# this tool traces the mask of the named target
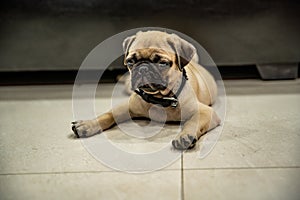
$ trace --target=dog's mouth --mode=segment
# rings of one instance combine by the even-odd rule
[[[151,83],[153,84],[146,84],[139,87],[139,89],[143,90],[143,91],[148,93],[151,94],[156,94],[160,92],[161,91],[166,89],[166,86],[159,84],[155,84]]]
[[[161,80],[154,80],[149,77],[149,80],[147,76],[142,76],[141,78],[140,76],[138,80],[134,79],[132,79],[132,84],[133,88],[138,88],[138,89],[142,90],[147,93],[150,94],[157,94],[162,91],[166,89],[168,85]],[[136,89],[132,89],[134,90]]]

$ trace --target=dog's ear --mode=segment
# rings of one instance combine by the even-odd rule
[[[129,49],[131,45],[134,41],[136,37],[136,35],[132,35],[134,36],[130,36],[126,38],[125,38],[122,45],[123,45],[123,49],[125,57],[128,55]]]
[[[192,59],[196,53],[196,48],[190,43],[185,40],[184,40],[175,34],[171,34],[167,41],[174,51],[176,55],[176,59],[177,65],[178,66],[180,70],[182,70],[184,66],[188,64]]]

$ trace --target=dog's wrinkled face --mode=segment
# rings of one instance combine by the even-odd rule
[[[125,63],[131,73],[131,81],[132,89],[134,90],[138,88],[148,93],[152,94],[165,93],[163,92],[168,86],[168,74],[172,67],[177,68],[173,66],[174,62],[174,58],[169,54],[163,50],[159,49],[151,48],[146,48],[144,49],[139,49],[131,52],[126,56]]]
[[[196,51],[192,45],[174,34],[168,34],[164,32],[156,31],[148,31],[146,32],[139,32],[135,35],[129,37],[124,40],[123,45],[125,56],[124,63],[130,71],[131,77],[131,82],[132,90],[141,89],[146,93],[158,95],[169,95],[181,79],[183,67],[190,62]]]

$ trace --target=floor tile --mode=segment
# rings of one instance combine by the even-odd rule
[[[72,105],[70,100],[38,100],[16,101],[0,101],[0,108],[1,112],[0,119],[0,127],[1,133],[0,149],[1,153],[0,162],[1,174],[9,173],[38,172],[56,172],[67,171],[106,170],[110,170],[99,163],[86,151],[79,140],[74,138],[70,127],[70,123],[73,119],[72,112]]]
[[[73,119],[72,104],[72,86],[36,86],[0,87],[0,152],[0,189],[1,199],[127,199],[181,199],[181,158],[168,165],[162,170],[144,174],[129,174],[115,171],[97,160],[97,152],[109,157],[113,155],[107,150],[97,151],[100,143],[107,140],[117,149],[147,158],[146,155],[166,148],[169,156],[176,152],[170,147],[170,141],[176,134],[178,130],[178,125],[166,125],[153,136],[143,139],[130,136],[132,129],[135,124],[148,131],[160,124],[152,124],[146,121],[137,121],[126,123],[128,132],[124,131],[120,126],[108,130],[101,135],[82,140],[75,139],[70,128],[70,123]],[[217,128],[201,138],[194,150],[186,151],[183,155],[183,178],[185,199],[297,199],[299,184],[300,148],[300,92],[299,81],[274,81],[268,82],[248,80],[244,81],[225,81],[227,91],[227,110],[222,133],[213,150],[204,159],[199,159],[201,152],[208,142],[207,138],[214,136],[222,127]],[[116,101],[126,100],[126,96],[122,92],[122,88],[115,88],[109,84],[97,88],[95,106],[96,114],[100,114],[108,110],[111,106],[112,90]],[[85,105],[85,94],[81,93],[78,100],[80,104]],[[151,166],[154,162],[150,159],[143,159],[145,166]],[[91,117],[91,113],[85,111],[83,106],[83,118]],[[126,159],[128,166],[134,164],[134,160]],[[163,155],[160,160],[168,160]],[[96,154],[90,151],[96,149]],[[88,148],[85,144],[92,144]]]
[[[245,169],[207,170],[186,170],[184,173],[184,189],[185,199],[191,200],[195,199],[208,199],[215,200],[213,199],[228,200],[226,199],[234,200],[247,199],[251,200],[255,199],[260,200],[275,200],[288,199],[295,200],[299,199],[300,177],[300,168],[291,168],[289,169]]]
[[[70,122],[73,121],[72,104],[72,99],[69,95],[72,87],[61,86],[56,86],[58,92],[56,95],[54,86],[33,86],[25,87],[1,87],[0,110],[1,110],[0,121],[0,133],[1,137],[0,146],[1,155],[0,160],[0,174],[12,173],[51,172],[95,171],[109,171],[113,169],[96,160],[87,150],[83,144],[83,140],[75,139],[71,130],[71,126]],[[136,153],[146,153],[170,145],[168,137],[172,137],[171,133],[175,128],[171,126],[163,131],[159,136],[148,138],[147,140],[133,139],[116,127],[104,134],[117,147],[127,150],[133,149],[139,151]],[[98,88],[101,92],[103,90],[105,94],[98,92],[99,94],[95,101],[96,114],[100,114],[110,109],[111,105],[110,98],[103,97],[108,94],[107,90],[112,90],[109,84],[102,89]],[[180,169],[180,159],[176,159],[163,166],[169,169]],[[87,139],[90,141],[98,141],[97,136]],[[83,103],[87,100],[82,97],[78,101]],[[12,88],[11,92],[8,88]]]
[[[227,101],[226,118],[223,130],[221,136],[212,152],[208,156],[203,159],[199,159],[199,145],[205,145],[205,135],[202,139],[202,143],[198,143],[196,150],[188,151],[184,154],[184,169],[209,168],[215,168],[256,167],[285,166],[300,166],[300,157],[298,156],[300,151],[300,102],[300,94],[273,94],[245,95],[227,95]]]
[[[145,199],[169,199],[171,200],[180,198],[180,182],[180,170],[172,170],[168,171],[161,171],[143,174],[129,174],[118,172],[77,173],[47,174],[8,175],[0,175],[0,192],[2,200],[11,199],[15,200],[34,199],[69,199],[76,200],[87,199],[91,200],[96,199],[138,199],[136,200]]]

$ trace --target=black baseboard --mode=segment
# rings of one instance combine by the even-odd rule
[[[78,70],[52,70],[48,71],[29,71],[7,72],[0,72],[0,86],[9,85],[33,85],[56,84],[73,84],[76,78]],[[116,76],[119,74],[125,73],[125,70],[115,70],[111,71],[107,69],[103,74],[100,80],[101,83],[111,83],[116,81]],[[95,70],[90,70],[88,71],[84,71],[84,77],[88,77],[86,79],[81,81],[88,83],[98,81],[96,80],[91,80],[95,73]]]
[[[26,71],[4,72],[0,72],[0,86],[11,85],[32,85],[55,84],[73,84],[75,80],[77,74],[76,70],[54,70],[49,71]],[[260,79],[260,75],[255,65],[245,65],[243,66],[219,66],[218,68],[221,75],[224,80],[231,79]],[[103,74],[99,82],[104,83],[113,83],[117,81],[117,76],[125,73],[127,69],[116,69],[112,70],[106,70]],[[89,71],[84,71],[84,77],[88,77],[82,82],[94,82],[98,80],[98,77],[95,77],[95,80],[92,80],[95,74],[95,71],[91,70]]]

